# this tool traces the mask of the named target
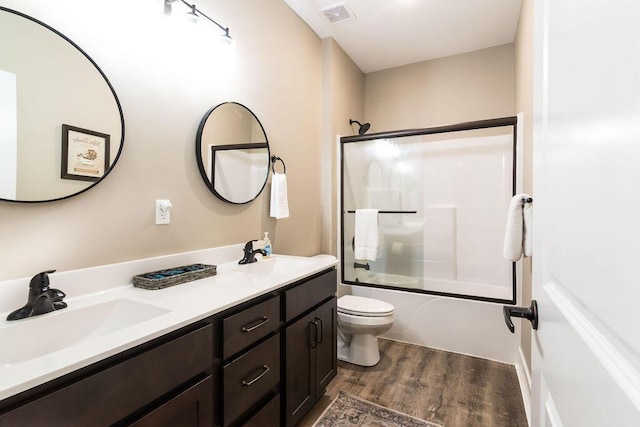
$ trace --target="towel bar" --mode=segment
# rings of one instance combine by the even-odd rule
[[[416,211],[393,211],[381,210],[377,213],[382,214],[415,214],[418,212]],[[349,213],[355,213],[355,210],[350,210],[346,212]]]

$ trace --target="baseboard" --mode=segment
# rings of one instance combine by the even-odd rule
[[[467,356],[472,357],[479,358],[490,361],[510,365],[514,365],[511,361],[507,361],[498,359],[476,354],[453,350],[448,348],[444,348],[430,345],[426,345],[422,343],[415,342],[382,335],[377,338],[391,341],[423,347],[446,352]]]
[[[519,361],[515,365],[517,375],[523,400],[527,421],[529,426],[531,426],[531,379],[529,370],[527,366],[526,360],[520,346],[518,350],[519,356]]]

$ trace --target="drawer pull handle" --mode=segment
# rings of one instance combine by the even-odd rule
[[[244,333],[247,333],[252,331],[262,326],[271,320],[268,317],[264,316],[263,317],[257,320],[256,323],[251,324],[251,323],[246,325],[242,327],[241,331]]]
[[[266,365],[263,365],[261,369],[262,369],[262,371],[259,375],[252,379],[247,381],[248,380],[243,380],[242,383],[245,386],[250,386],[254,383],[260,379],[269,372],[270,368]]]

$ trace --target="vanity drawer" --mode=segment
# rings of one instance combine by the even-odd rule
[[[243,423],[243,427],[255,427],[276,426],[280,426],[280,396],[279,394],[274,397],[258,412],[247,421]]]
[[[213,354],[213,327],[209,324],[137,355],[76,382],[72,383],[0,416],[0,426],[33,426],[54,425],[75,426],[110,425],[119,421],[204,372],[211,370]]]
[[[223,360],[233,355],[267,335],[279,327],[280,307],[280,296],[274,296],[274,297],[231,316],[222,319],[222,323],[223,335],[224,339],[223,344]]]
[[[280,382],[280,334],[276,334],[266,341],[223,367],[223,425],[227,426],[239,416],[263,397]]]
[[[317,305],[329,297],[334,296],[337,290],[337,274],[336,270],[331,270],[321,275],[311,279],[286,291],[285,290],[286,320],[287,322]]]
[[[179,426],[190,427],[210,427],[213,423],[213,406],[211,403],[213,400],[213,380],[211,374],[205,378],[170,400],[164,403],[136,421],[130,424],[131,427],[175,427]]]

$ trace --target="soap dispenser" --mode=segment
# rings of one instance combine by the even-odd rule
[[[265,258],[271,255],[272,253],[272,248],[270,240],[268,237],[269,232],[264,232],[264,237],[262,241],[263,241],[264,245],[262,249],[266,252]]]

